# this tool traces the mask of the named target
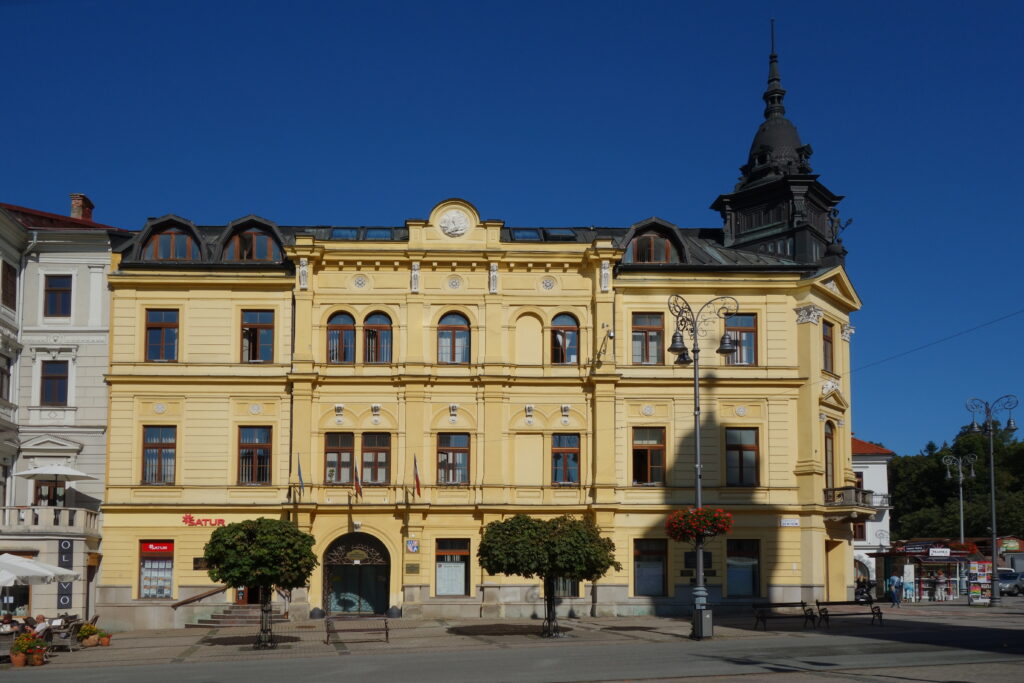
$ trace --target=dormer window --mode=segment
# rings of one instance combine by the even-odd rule
[[[257,229],[248,229],[235,234],[229,240],[224,251],[224,259],[228,261],[279,261],[281,257],[281,251],[277,244],[270,235]]]
[[[143,258],[147,260],[162,260],[195,261],[200,259],[200,250],[198,245],[191,234],[179,228],[169,228],[151,237],[147,243],[143,252]]]
[[[661,233],[649,232],[638,236],[634,238],[627,249],[625,263],[679,263],[678,254],[671,241]]]

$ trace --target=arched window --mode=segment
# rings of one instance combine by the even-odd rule
[[[170,228],[151,236],[144,249],[143,258],[147,260],[179,260],[183,261],[200,259],[200,248],[190,233],[178,228]]]
[[[281,253],[277,244],[269,234],[258,229],[252,228],[237,233],[229,239],[224,251],[224,259],[228,261],[276,261],[281,259]]]
[[[468,364],[470,356],[470,334],[468,318],[456,313],[449,313],[441,318],[438,328],[437,337],[438,362],[445,364]]]
[[[556,364],[578,364],[579,326],[577,320],[571,315],[563,313],[555,316],[552,324],[551,339],[551,363]]]
[[[672,243],[667,237],[657,232],[649,232],[637,236],[633,239],[628,248],[625,257],[626,263],[678,263],[679,259]]]
[[[390,363],[392,359],[392,334],[391,319],[384,313],[376,312],[369,315],[364,322],[364,359],[366,363]]]
[[[331,364],[350,364],[355,362],[355,322],[353,316],[347,313],[342,312],[334,314],[328,321],[327,336],[327,361]]]
[[[824,437],[824,459],[826,487],[830,489],[835,487],[834,466],[834,433],[835,429],[832,421],[825,422]]]

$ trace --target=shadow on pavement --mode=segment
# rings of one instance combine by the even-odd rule
[[[506,624],[495,623],[491,624],[451,627],[446,630],[451,635],[472,636],[532,636],[541,637],[541,625]],[[559,630],[563,633],[572,632],[572,628],[559,626]]]
[[[247,635],[243,636],[206,637],[200,640],[199,644],[203,645],[218,646],[230,646],[251,645],[256,641],[256,636],[252,635]],[[294,636],[282,635],[275,635],[274,640],[279,644],[284,644],[298,642],[302,639]]]

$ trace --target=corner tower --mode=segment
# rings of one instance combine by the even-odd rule
[[[824,265],[838,265],[846,254],[838,240],[840,225],[836,206],[844,197],[834,194],[819,182],[810,165],[811,145],[802,143],[796,127],[785,115],[784,98],[786,93],[781,84],[773,33],[767,88],[762,96],[765,103],[764,118],[753,139],[746,164],[741,167],[741,176],[732,193],[720,195],[710,207],[721,213],[724,222],[725,246],[783,257],[802,263],[820,263]]]

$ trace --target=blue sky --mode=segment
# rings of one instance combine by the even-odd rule
[[[853,427],[856,435],[908,454],[951,437],[970,419],[963,406],[974,395],[990,401],[1009,391],[1024,397],[1024,369],[1016,352],[1024,335],[1024,290],[1020,277],[1022,132],[1021,43],[1024,4],[1014,2],[727,2],[372,2],[196,0],[0,0],[0,59],[5,95],[0,117],[0,201],[66,214],[69,192],[85,192],[97,203],[96,220],[135,229],[149,217],[172,213],[212,225],[253,213],[284,224],[400,224],[453,195],[470,200],[485,215],[516,225],[628,225],[654,214],[683,226],[720,226],[719,217],[707,208],[717,195],[731,190],[761,116],[767,65],[769,17],[775,16],[787,114],[815,149],[812,164],[830,190],[847,197],[840,208],[855,221],[845,235],[849,273],[865,305],[854,317]]]

